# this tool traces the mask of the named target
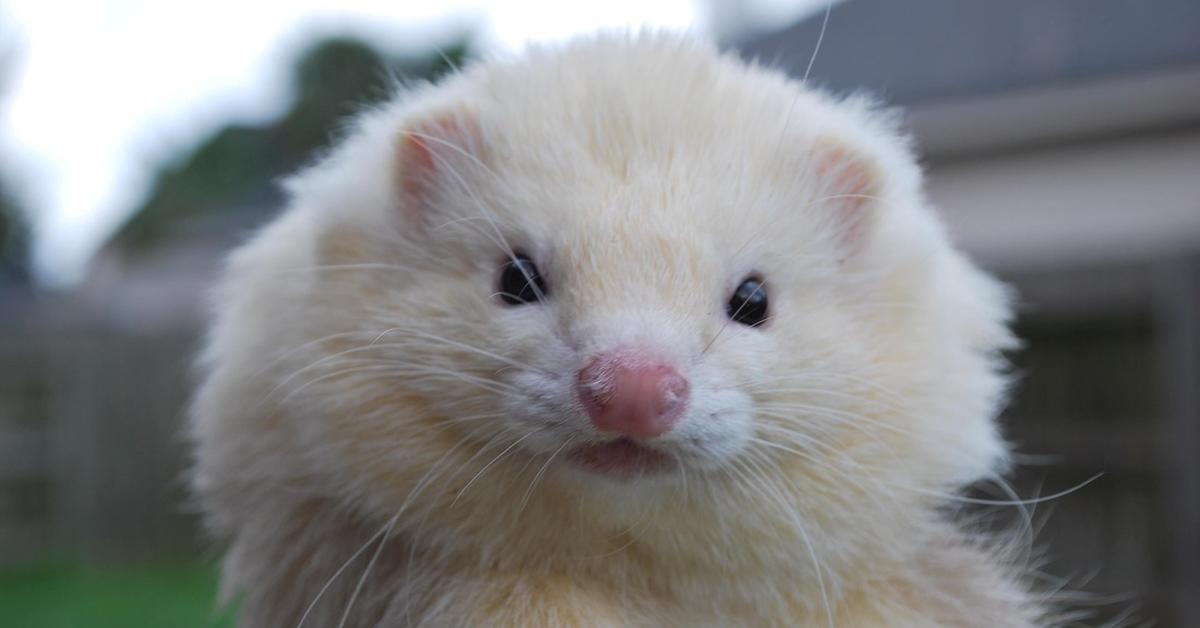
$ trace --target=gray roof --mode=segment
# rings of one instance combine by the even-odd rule
[[[834,5],[822,45],[810,78],[839,92],[867,88],[895,104],[916,105],[971,98],[1052,85],[1077,83],[1200,65],[1200,0],[848,0]],[[744,55],[772,64],[777,62],[794,75],[803,75],[819,35],[823,10],[784,30],[735,44]]]

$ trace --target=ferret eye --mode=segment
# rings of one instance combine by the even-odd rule
[[[519,305],[536,302],[546,295],[547,289],[545,282],[533,261],[525,255],[519,253],[502,267],[499,279],[499,296],[507,305]]]
[[[765,285],[760,279],[751,277],[743,281],[734,292],[727,305],[727,313],[731,320],[748,326],[755,327],[763,324],[768,318],[768,297]]]

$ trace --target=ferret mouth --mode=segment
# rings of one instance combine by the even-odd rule
[[[572,449],[567,457],[576,466],[597,474],[619,479],[631,479],[645,475],[668,471],[675,466],[675,460],[669,455],[627,438],[621,438],[611,441],[581,445]]]

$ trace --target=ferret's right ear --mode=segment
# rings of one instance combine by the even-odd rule
[[[467,185],[461,178],[465,167],[482,163],[482,146],[477,122],[467,111],[448,110],[435,113],[417,120],[400,132],[396,139],[395,177],[400,209],[406,218],[417,224],[442,188]]]
[[[822,199],[833,209],[832,222],[844,255],[851,256],[860,249],[875,219],[881,175],[873,160],[832,138],[820,138],[814,156],[814,175],[825,195]]]

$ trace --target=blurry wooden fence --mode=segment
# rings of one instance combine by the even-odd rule
[[[1102,473],[1099,479],[1074,493],[1038,506],[1044,525],[1038,537],[1050,561],[1045,570],[1070,581],[1068,586],[1097,594],[1096,599],[1122,600],[1097,609],[1097,619],[1112,618],[1131,606],[1140,606],[1139,617],[1156,619],[1158,626],[1200,626],[1200,256],[1180,255],[1142,264],[1012,274],[1007,278],[1019,288],[1023,312],[1018,329],[1027,347],[1014,357],[1019,381],[1014,399],[1004,416],[1006,432],[1023,453],[1044,455],[1045,463],[1021,467],[1013,480],[1022,496],[1055,493]]]
[[[5,330],[0,337],[0,565],[50,558],[82,559],[96,561],[122,560],[187,550],[194,545],[193,521],[184,510],[186,491],[181,477],[187,461],[182,435],[183,407],[188,395],[188,370],[194,342],[191,334],[131,335],[104,330],[52,330],[31,328]]]

